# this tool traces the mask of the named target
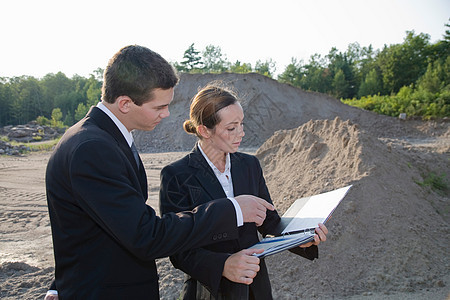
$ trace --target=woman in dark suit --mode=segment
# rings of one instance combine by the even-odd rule
[[[243,124],[244,112],[235,95],[227,89],[216,85],[208,85],[198,92],[191,103],[189,120],[185,121],[183,126],[186,133],[195,134],[199,139],[192,152],[183,158],[163,168],[161,173],[160,208],[162,214],[192,209],[199,205],[220,197],[233,197],[243,194],[255,195],[272,203],[259,161],[255,156],[237,152],[244,135]],[[255,268],[254,259],[250,250],[245,250],[259,241],[258,230],[263,236],[276,232],[280,219],[277,211],[267,211],[266,219],[259,228],[256,223],[246,223],[239,231],[239,238],[231,241],[220,241],[221,236],[217,236],[217,243],[204,247],[179,253],[170,257],[174,266],[187,274],[182,294],[182,299],[272,299],[271,288],[267,270],[263,258],[259,262],[259,267]],[[291,250],[293,252],[311,260],[318,257],[318,243],[326,240],[327,228],[320,223],[316,231],[315,241]],[[256,278],[250,279],[253,272],[257,272]]]

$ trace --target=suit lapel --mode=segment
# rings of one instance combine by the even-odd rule
[[[189,166],[196,169],[195,176],[199,182],[205,192],[209,195],[211,199],[216,199],[225,198],[226,195],[223,189],[213,171],[201,153],[197,146],[196,146],[190,154],[189,157]]]
[[[102,110],[96,107],[91,107],[90,111],[88,112],[87,116],[97,123],[98,126],[110,134],[116,141],[118,146],[127,158],[133,167],[139,179],[141,189],[145,199],[147,199],[148,191],[148,185],[147,181],[146,174],[142,161],[139,159],[140,163],[140,167],[138,168],[132,152],[125,138],[119,129],[109,116],[105,114]]]

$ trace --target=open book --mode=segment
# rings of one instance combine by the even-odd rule
[[[314,240],[315,230],[319,223],[325,224],[338,205],[346,195],[351,185],[328,192],[296,200],[287,211],[283,215],[275,236],[267,236],[249,249],[264,249],[264,253],[254,255],[258,257],[264,257],[270,255],[310,242]]]

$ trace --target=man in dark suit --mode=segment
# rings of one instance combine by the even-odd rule
[[[90,110],[87,116],[68,130],[57,145],[48,163],[46,174],[47,198],[53,238],[55,261],[55,286],[61,299],[159,299],[158,280],[155,259],[222,240],[235,239],[238,235],[238,227],[245,222],[260,224],[264,221],[267,209],[274,209],[271,205],[256,196],[244,195],[229,199],[223,197],[189,211],[176,214],[170,213],[158,218],[153,209],[145,204],[147,197],[147,181],[144,167],[135,150],[131,131],[135,129],[142,130],[153,130],[162,119],[169,116],[168,107],[173,98],[173,91],[178,79],[172,67],[161,56],[147,48],[139,46],[129,46],[121,49],[110,61],[105,71],[102,92],[102,102]]]

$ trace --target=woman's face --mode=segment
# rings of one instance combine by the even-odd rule
[[[211,130],[211,134],[210,139],[211,144],[216,150],[227,153],[233,153],[237,151],[244,135],[243,123],[244,115],[242,107],[239,103],[236,103],[223,108],[217,112],[221,121],[215,126],[215,131]]]

